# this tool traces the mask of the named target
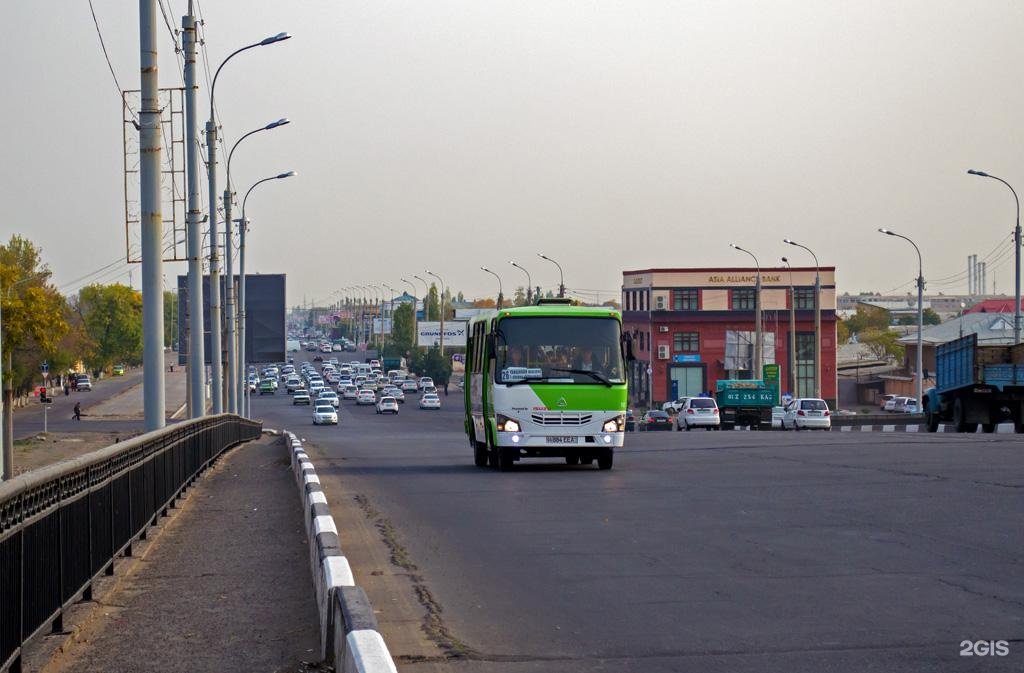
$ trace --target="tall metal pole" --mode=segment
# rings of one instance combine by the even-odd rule
[[[224,384],[226,393],[228,413],[237,413],[237,386],[236,382],[237,366],[234,289],[233,236],[233,223],[231,217],[231,207],[232,195],[228,181],[223,192],[223,203],[225,222],[225,251],[226,273],[225,279],[227,362],[227,379]]]
[[[559,293],[559,298],[564,298],[565,294],[564,276],[562,268],[558,262],[552,259],[541,253],[537,253],[539,257],[548,261],[555,264],[559,271],[560,276]]]
[[[210,330],[211,394],[211,408],[213,414],[220,414],[223,410],[223,406],[221,333],[222,329],[220,302],[219,237],[217,219],[216,144],[216,126],[213,116],[212,99],[210,117],[206,124],[206,135],[208,159],[209,225],[210,255],[209,286],[210,293],[209,304]]]
[[[914,241],[908,237],[884,228],[878,228],[880,233],[900,238],[910,243],[914,248],[917,254],[919,262],[919,274],[917,279],[918,293],[918,331],[916,343],[916,392],[918,409],[922,409],[923,403],[923,295],[924,283],[922,258],[920,250]]]
[[[436,278],[440,281],[441,285],[440,302],[440,353],[443,358],[444,355],[444,330],[445,310],[444,306],[445,292],[445,284],[442,278],[438,275],[428,270],[427,269],[426,273]]]
[[[240,407],[240,414],[250,418],[250,399],[248,387],[248,376],[246,359],[247,351],[245,340],[246,336],[246,310],[245,245],[248,222],[245,215],[245,209],[243,200],[242,217],[239,222],[239,285],[238,328],[239,357],[238,368],[238,396]]]
[[[822,351],[821,312],[821,290],[820,265],[817,256],[809,247],[785,238],[784,242],[807,251],[814,260],[816,270],[814,307],[815,313],[814,361],[814,395],[818,398],[822,397],[821,385],[823,380],[822,371]]]
[[[140,114],[140,215],[142,259],[143,333],[143,366],[144,427],[147,432],[165,427],[164,370],[164,315],[162,289],[163,260],[162,253],[163,224],[161,209],[161,163],[160,108],[157,63],[156,0],[139,0],[140,13],[141,107]]]
[[[1020,219],[1020,201],[1016,192],[1008,182],[998,177],[984,172],[971,169],[968,174],[995,179],[1007,186],[1013,194],[1016,206],[1016,222],[1014,232],[1015,262],[1015,298],[1014,321],[1014,344],[1021,343],[1022,316],[1021,311],[1021,256],[1022,234]]]
[[[795,353],[796,339],[795,298],[795,290],[793,282],[792,268],[786,256],[781,258],[789,270],[790,288],[789,332],[788,357],[788,385],[790,394],[794,397],[799,397],[796,388],[796,357]]]
[[[503,295],[502,284],[500,276],[495,272],[485,267],[480,266],[480,269],[494,276],[498,281],[499,293],[496,302],[496,307],[499,311],[502,307]]]
[[[510,261],[511,265],[522,270],[526,274],[527,278],[527,288],[526,299],[528,305],[532,303],[532,280],[528,271],[523,267],[514,261]]]
[[[753,374],[752,378],[758,379],[762,377],[763,349],[763,338],[761,300],[761,278],[759,262],[754,254],[748,250],[734,244],[730,244],[730,247],[749,255],[754,259],[756,268],[755,297],[755,341],[753,359]]]

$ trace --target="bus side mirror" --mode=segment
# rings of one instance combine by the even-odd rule
[[[621,338],[621,344],[623,357],[628,362],[632,362],[636,360],[632,344],[632,338],[630,334],[624,333]]]

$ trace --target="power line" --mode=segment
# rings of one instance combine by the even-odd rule
[[[116,87],[118,94],[126,108],[129,112],[134,120],[138,123],[138,118],[133,110],[127,104],[125,100],[123,90],[119,82],[111,62],[98,22],[93,5],[92,0],[88,0],[90,11],[92,16],[103,54]]]

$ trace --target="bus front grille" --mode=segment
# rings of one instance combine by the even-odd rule
[[[532,421],[536,424],[544,426],[577,426],[584,425],[591,422],[592,418],[592,414],[577,413],[571,412],[550,412],[548,413],[534,413],[531,415]]]

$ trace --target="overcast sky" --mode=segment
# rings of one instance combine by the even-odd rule
[[[823,264],[838,266],[839,291],[911,289],[916,260],[909,244],[875,232],[882,225],[914,237],[922,250],[930,291],[965,291],[966,254],[996,252],[988,273],[999,291],[1012,291],[1013,197],[1001,183],[965,175],[967,167],[984,169],[1024,188],[1023,3],[1017,1],[627,1],[492,0],[383,2],[205,0],[206,40],[212,68],[234,49],[282,30],[295,39],[242,54],[226,67],[218,84],[218,107],[228,140],[285,115],[292,125],[248,139],[232,162],[237,191],[272,173],[296,169],[299,177],[265,185],[250,198],[250,271],[288,274],[289,302],[327,298],[340,286],[385,282],[401,290],[400,277],[430,268],[471,297],[495,293],[493,278],[478,269],[485,264],[502,274],[507,292],[525,278],[507,262],[513,258],[531,270],[536,285],[557,286],[557,270],[535,256],[541,250],[562,263],[569,288],[616,293],[624,268],[744,265],[750,260],[727,246],[731,240],[750,247],[767,267],[784,254],[808,264],[811,257],[780,242],[787,235],[814,248]],[[124,256],[121,105],[85,0],[56,3],[12,2],[5,7],[3,142],[0,182],[4,205],[1,234],[21,233],[38,242],[61,286]],[[139,86],[138,4],[121,0],[92,0],[121,87]],[[160,21],[161,87],[182,84],[170,34]],[[163,0],[178,27],[187,0]],[[185,263],[165,265],[169,287]]]

